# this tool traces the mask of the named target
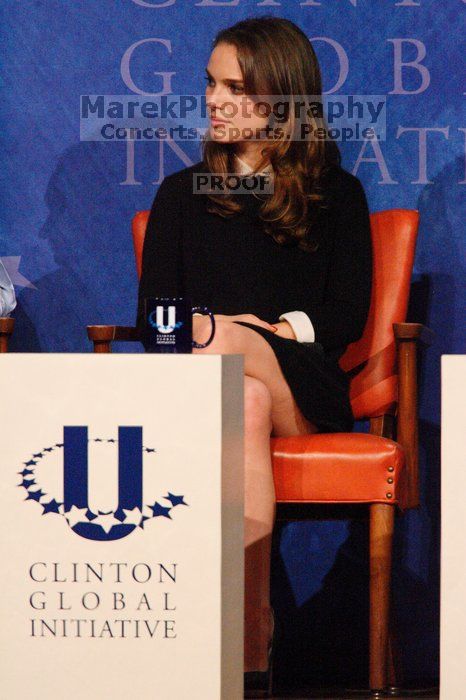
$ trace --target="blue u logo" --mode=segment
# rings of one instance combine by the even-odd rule
[[[143,460],[142,427],[118,427],[118,509],[113,513],[94,513],[89,509],[88,494],[88,428],[84,426],[64,426],[64,514],[74,532],[83,537],[94,540],[118,540],[128,535],[138,526],[133,523],[125,523],[127,512],[137,509],[142,513],[143,502]],[[74,516],[77,512],[78,517],[74,523]]]
[[[173,304],[168,306],[168,323],[164,325],[164,319],[165,307],[161,305],[157,305],[156,309],[149,314],[148,320],[149,324],[159,332],[166,334],[171,333],[183,325],[183,321],[176,321],[176,308]]]

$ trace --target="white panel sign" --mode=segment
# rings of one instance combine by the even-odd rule
[[[2,697],[18,700],[113,698],[235,700],[243,697],[243,592],[244,588],[243,503],[243,355],[162,354],[158,355],[11,354],[0,356],[0,423],[1,427],[0,552],[2,567],[0,680]]]
[[[466,520],[465,496],[466,492],[466,412],[465,407],[466,385],[466,355],[442,355],[441,360],[441,542],[441,605],[440,692],[441,700],[451,700],[464,697],[466,682],[465,652],[466,648]]]

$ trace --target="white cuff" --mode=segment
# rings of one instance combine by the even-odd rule
[[[279,316],[279,320],[286,320],[291,326],[296,336],[297,342],[315,342],[315,331],[312,323],[309,317],[305,312],[296,310],[284,313]]]

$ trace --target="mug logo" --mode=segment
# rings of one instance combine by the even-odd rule
[[[162,305],[157,305],[155,310],[150,313],[148,319],[149,322],[152,327],[157,329],[161,333],[172,333],[177,328],[181,327],[184,323],[182,321],[176,322],[176,308],[173,304],[168,306],[168,324],[164,324],[164,315],[165,307]],[[156,318],[154,319],[154,314]]]
[[[142,447],[142,426],[118,428],[118,440],[98,438],[89,441],[87,426],[64,426],[64,441],[43,449],[23,464],[24,468],[18,473],[24,478],[18,486],[24,488],[27,493],[26,500],[35,501],[42,506],[42,514],[55,513],[65,517],[71,529],[77,534],[87,539],[102,541],[116,540],[127,536],[137,528],[143,529],[146,521],[152,518],[161,517],[171,518],[170,511],[178,505],[188,506],[182,495],[175,495],[169,492],[163,499],[170,502],[170,506],[165,506],[155,501],[152,505],[144,503],[143,490],[143,458],[155,455],[155,448]],[[89,506],[88,446],[90,442],[99,443],[116,451],[118,460],[118,502],[115,510],[93,512]],[[63,476],[63,495],[59,500],[41,488],[37,482],[38,472],[43,472],[44,463],[52,454],[61,452],[63,457],[58,460]]]

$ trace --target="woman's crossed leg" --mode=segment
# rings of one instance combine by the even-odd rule
[[[208,347],[200,349],[193,348],[193,353],[228,354],[244,354],[244,369],[245,375],[244,392],[245,502],[244,541],[245,551],[245,630],[244,671],[267,670],[267,646],[271,631],[270,600],[270,561],[273,525],[275,519],[276,503],[270,447],[270,436],[286,436],[316,432],[316,426],[305,418],[298,407],[272,348],[262,335],[250,328],[233,322],[216,319],[216,331],[214,339]],[[197,342],[205,342],[210,334],[210,321],[204,317],[195,317],[194,338]]]

